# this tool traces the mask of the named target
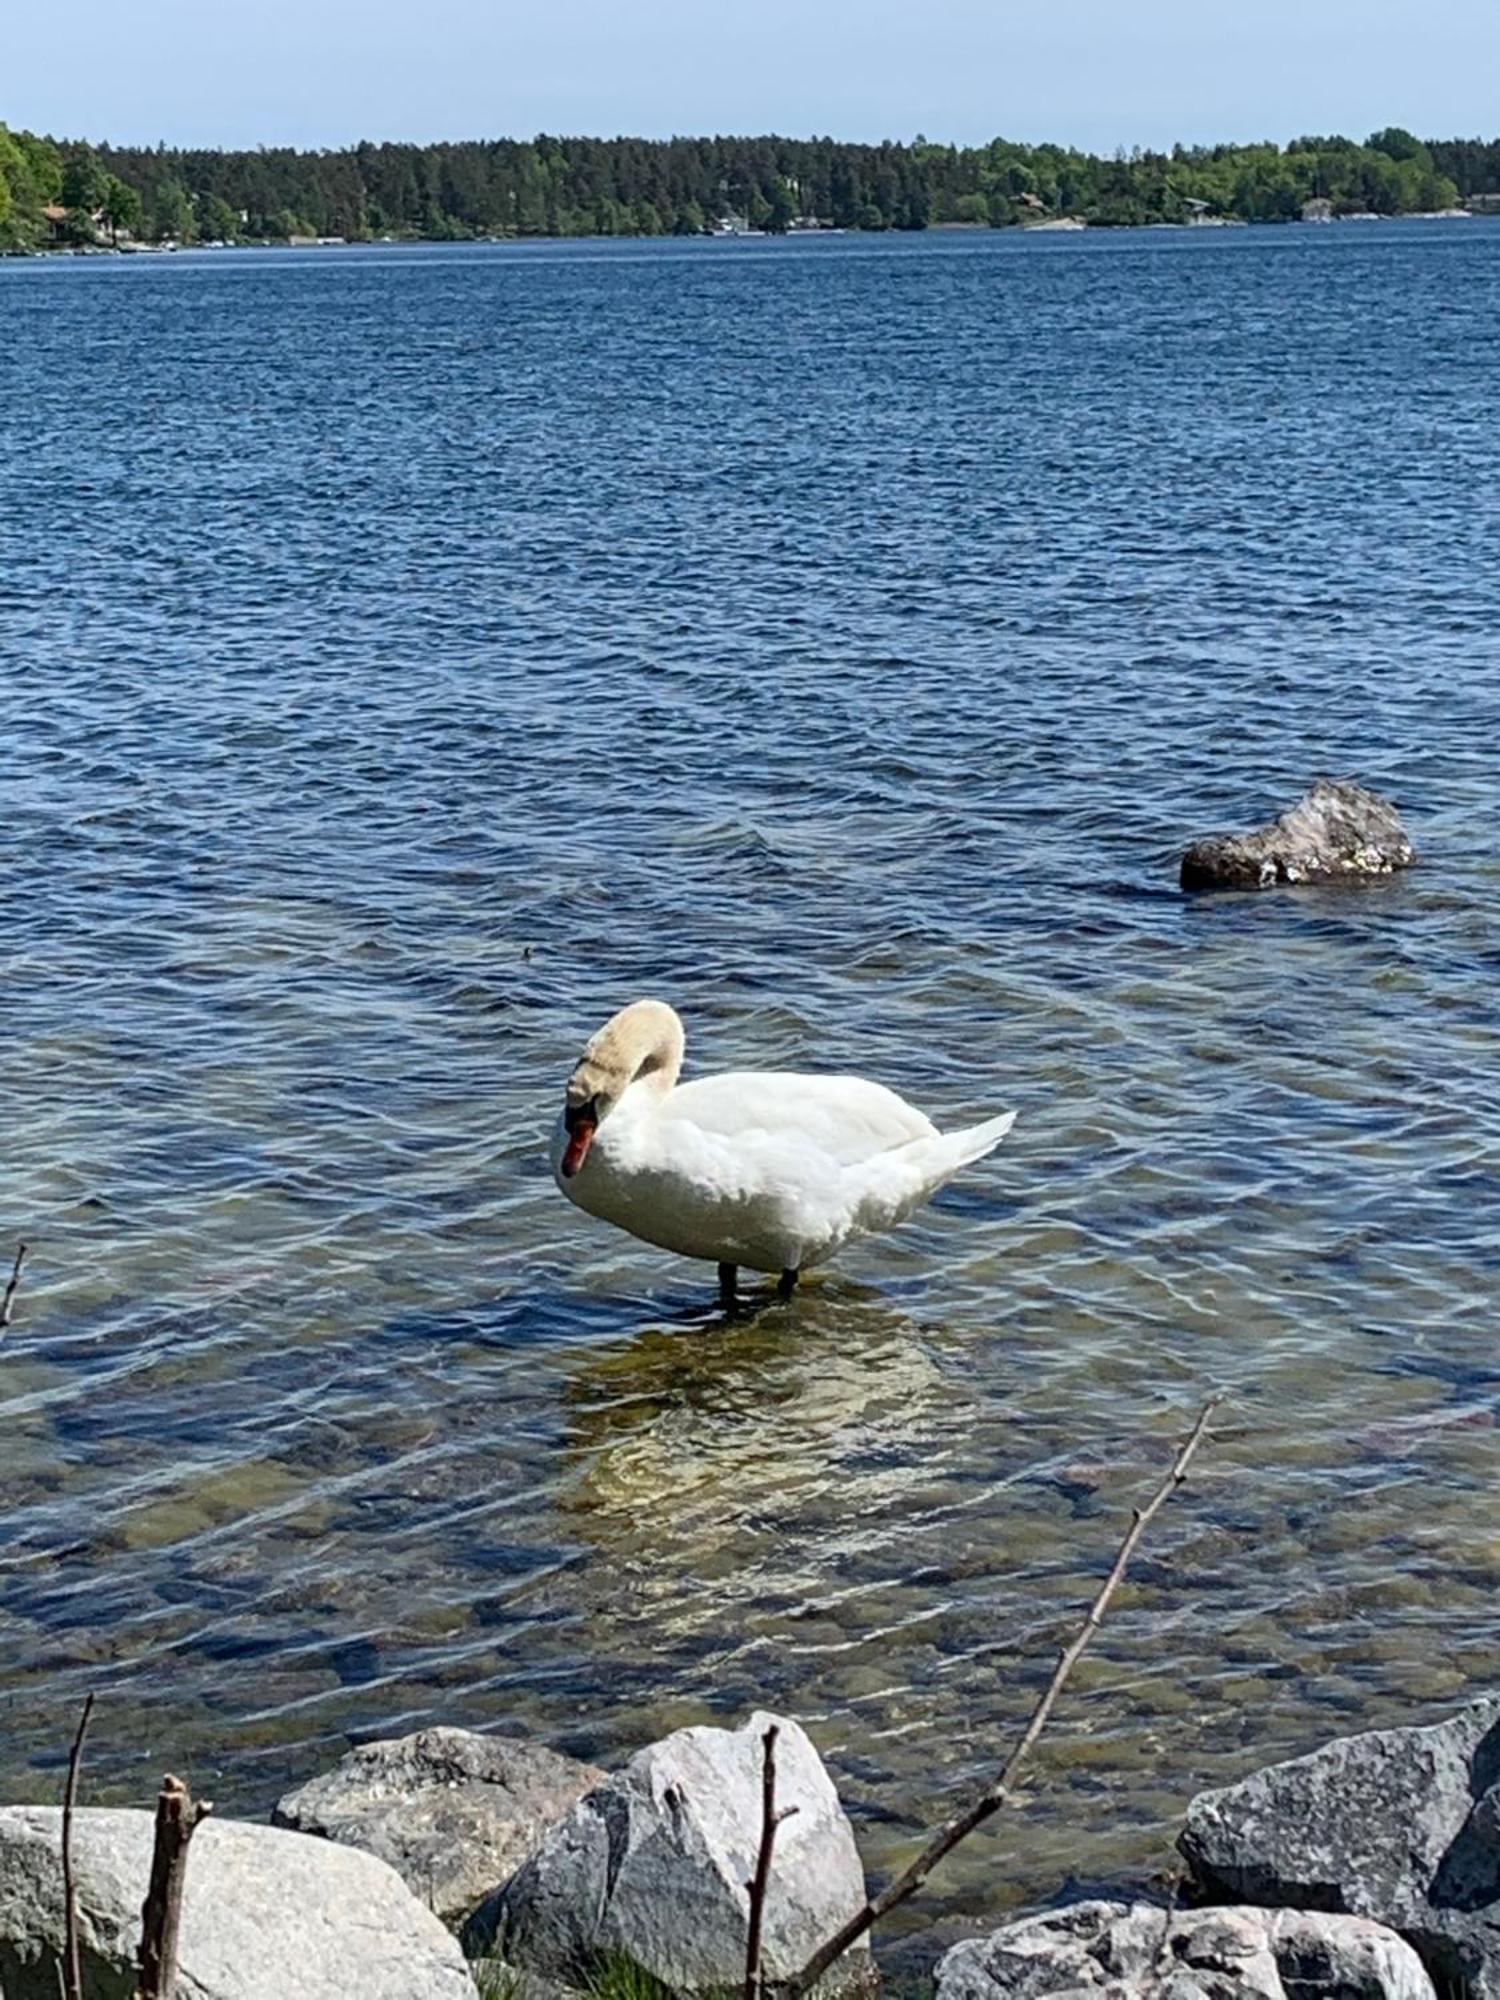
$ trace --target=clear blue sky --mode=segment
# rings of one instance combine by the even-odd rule
[[[233,7],[186,0],[74,0],[62,18],[35,6],[10,10],[0,80],[0,120],[62,136],[209,145],[340,145],[362,137],[424,140],[537,133],[826,132],[844,138],[1054,138],[1092,148],[1341,131],[1356,137],[1393,122],[1430,136],[1494,134],[1500,126],[1500,0],[930,0],[574,0],[264,0]]]

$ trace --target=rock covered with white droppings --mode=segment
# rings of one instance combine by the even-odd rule
[[[1281,884],[1307,884],[1381,876],[1411,866],[1417,853],[1392,802],[1354,782],[1318,777],[1301,799],[1269,824],[1250,833],[1208,835],[1188,848],[1181,863],[1180,882],[1183,890],[1228,889],[1261,889]]]

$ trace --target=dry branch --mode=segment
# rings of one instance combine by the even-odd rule
[[[1145,1507],[1136,1509],[1110,1572],[1073,1639],[1062,1652],[1055,1670],[1020,1739],[991,1785],[972,1803],[937,1830],[914,1861],[831,1937],[793,1978],[778,1987],[783,2000],[798,2000],[875,1922],[914,1893],[951,1850],[1008,1802],[1011,1784],[1042,1733],[1071,1672],[1097,1630],[1147,1526],[1184,1479],[1220,1397],[1215,1395],[1203,1408],[1191,1432],[1176,1454],[1172,1467]]]
[[[178,1938],[188,1847],[197,1826],[214,1810],[210,1802],[194,1802],[185,1783],[169,1773],[164,1779],[156,1806],[155,1833],[150,1882],[143,1906],[138,1978],[134,2000],[174,2000]]]
[[[64,1796],[61,1837],[65,1932],[65,1952],[63,1974],[64,2000],[83,2000],[77,1904],[72,1845],[73,1821],[83,1748],[95,1700],[93,1692],[87,1695],[70,1751]]]
[[[24,1242],[20,1242],[17,1248],[12,1270],[0,1302],[0,1332],[11,1325],[13,1307],[29,1246]]]
[[[762,1989],[761,1950],[764,1909],[770,1875],[775,1835],[778,1826],[799,1809],[791,1805],[778,1812],[775,1802],[775,1747],[780,1727],[773,1722],[763,1734],[762,1799],[762,1826],[754,1876],[746,1885],[749,1896],[749,1915],[743,2000],[758,2000]]]

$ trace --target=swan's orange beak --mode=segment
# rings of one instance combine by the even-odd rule
[[[586,1159],[598,1126],[592,1100],[589,1104],[575,1108],[570,1105],[564,1112],[564,1122],[569,1138],[560,1166],[560,1172],[564,1178],[571,1178],[580,1170]]]

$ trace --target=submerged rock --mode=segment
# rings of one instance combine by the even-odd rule
[[[1401,1933],[1415,1947],[1438,1984],[1481,2000],[1500,2000],[1500,1698],[1487,1697],[1435,1726],[1372,1732],[1338,1739],[1307,1756],[1270,1767],[1235,1785],[1201,1794],[1190,1804],[1180,1846],[1201,1889],[1227,1898],[1368,1916]]]
[[[1400,1938],[1378,1924],[1355,1917],[1248,1908],[1176,1911],[1150,1905],[1092,1901],[1008,1925],[988,1938],[963,1942],[947,1952],[937,1968],[934,2000],[1083,2000],[1084,1996],[1108,1996],[1110,2000],[1433,2000],[1433,1988],[1416,1954]]]
[[[195,1833],[189,1853],[179,1947],[179,1992],[184,2000],[476,2000],[476,1989],[454,1939],[386,1864],[365,1853],[264,1826],[210,1818]],[[74,1815],[73,1846],[86,2000],[127,2000],[135,1988],[134,1966],[153,1844],[153,1814],[145,1810],[85,1809]],[[0,1992],[6,2000],[58,2000],[64,1935],[60,1809],[47,1807],[0,1808]]]
[[[1313,883],[1386,874],[1413,864],[1417,856],[1393,803],[1352,781],[1318,777],[1301,799],[1267,826],[1245,834],[1217,834],[1203,838],[1188,848],[1181,863],[1180,884],[1185,891],[1213,889],[1259,889],[1281,884]]]
[[[462,1934],[472,1956],[497,1955],[516,1972],[583,1987],[601,1960],[624,1957],[681,1995],[737,1988],[743,1978],[748,1924],[748,1892],[761,1838],[763,1733],[776,1720],[777,1804],[797,1809],[778,1829],[764,1918],[763,1959],[768,1982],[789,1976],[866,1901],[863,1873],[849,1823],[816,1751],[798,1723],[758,1713],[737,1731],[702,1726],[681,1730],[639,1752],[629,1764],[579,1801],[515,1877],[477,1910]],[[828,1975],[823,1991],[863,1990],[873,1984],[873,1960],[861,1946]]]
[[[581,1796],[604,1778],[601,1770],[529,1743],[450,1728],[434,1728],[357,1747],[334,1768],[284,1796],[273,1810],[273,1823],[362,1849],[391,1864],[421,1899],[447,1921],[459,1921],[487,1894],[516,1871]]]

